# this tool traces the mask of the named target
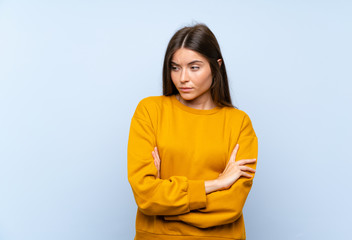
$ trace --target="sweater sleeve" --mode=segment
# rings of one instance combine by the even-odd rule
[[[183,214],[195,209],[205,208],[206,198],[204,180],[190,180],[183,176],[173,176],[168,179],[163,179],[157,178],[157,170],[154,164],[154,160],[151,153],[156,145],[156,141],[155,130],[152,123],[150,113],[146,107],[143,99],[138,105],[131,121],[127,150],[128,180],[131,186],[138,208],[146,215],[176,215]]]
[[[207,199],[206,208],[197,210],[184,214],[172,216],[164,216],[165,220],[181,221],[200,228],[206,228],[235,222],[242,214],[242,210],[252,185],[253,177],[251,178],[240,177],[229,189],[213,192],[207,195]],[[258,142],[250,118],[246,114],[243,120],[240,134],[238,139],[239,149],[237,153],[236,160],[256,158],[257,160],[258,148]],[[246,165],[252,168],[256,169],[256,163]]]

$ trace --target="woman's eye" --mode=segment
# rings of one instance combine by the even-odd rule
[[[197,66],[192,66],[191,69],[194,70],[198,70],[200,68]]]
[[[178,70],[178,67],[174,66],[171,66],[171,69],[175,71]]]

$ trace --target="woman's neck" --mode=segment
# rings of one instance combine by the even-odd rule
[[[186,100],[182,98],[180,94],[177,94],[176,97],[178,101],[187,106],[190,107],[197,109],[203,110],[207,110],[212,109],[216,107],[216,105],[212,99],[210,93],[209,94],[209,95],[198,96],[197,98],[190,100]]]

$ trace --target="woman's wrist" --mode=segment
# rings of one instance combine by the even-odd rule
[[[216,191],[222,188],[218,179],[213,179],[215,180],[208,180],[204,182],[205,184],[205,190],[206,194]]]

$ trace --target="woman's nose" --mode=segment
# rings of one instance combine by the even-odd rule
[[[189,75],[187,71],[188,70],[183,70],[182,72],[180,81],[182,82],[186,82],[189,81]]]

